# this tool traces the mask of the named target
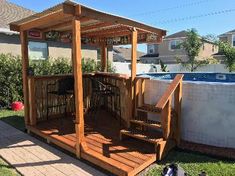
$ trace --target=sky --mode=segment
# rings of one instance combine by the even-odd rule
[[[76,2],[99,10],[130,18],[160,28],[167,30],[168,35],[179,31],[193,28],[197,29],[200,35],[204,36],[208,34],[218,35],[231,30],[235,29],[235,0],[161,0],[163,1],[155,0],[85,0],[76,0]],[[11,2],[37,12],[40,12],[59,3],[63,2],[63,0],[8,0]],[[146,52],[146,45],[139,45],[138,49],[142,51]]]

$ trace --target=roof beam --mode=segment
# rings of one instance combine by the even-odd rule
[[[130,30],[126,27],[121,26],[117,27],[105,29],[102,30],[102,29],[90,32],[82,32],[83,35],[88,36],[100,35],[104,35],[109,33],[113,33],[126,30]]]
[[[68,21],[66,22],[62,22],[58,24],[48,27],[42,30],[42,32],[47,32],[53,30],[59,30],[59,29],[68,27],[72,25],[72,21]]]
[[[80,16],[81,14],[81,5],[79,5],[79,4],[75,6],[76,5],[66,2],[64,2],[63,5],[63,10],[64,14],[69,14],[75,16]]]
[[[82,26],[82,31],[85,32],[85,31],[94,30],[98,28],[103,28],[111,26],[113,26],[113,24],[112,23],[108,23],[102,22],[97,24],[96,24],[83,27]]]
[[[122,30],[124,31],[118,31],[104,34],[104,33],[97,35],[90,36],[84,35],[82,33],[82,37],[90,37],[93,38],[91,37],[98,38],[106,38],[113,37],[126,36],[131,34],[131,32],[127,30]]]
[[[68,4],[65,1],[63,8],[64,13],[74,15],[84,16],[88,17],[92,19],[98,20],[104,22],[117,24],[121,24],[130,26],[134,27],[148,31],[152,33],[156,33],[159,37],[165,36],[166,35],[166,31],[161,29],[154,28],[154,27],[143,24],[129,19],[125,19],[121,17],[102,12],[97,11],[80,5]]]
[[[42,32],[47,32],[53,30],[58,30],[72,28],[72,19],[70,20],[61,22],[55,25],[50,26],[42,30]],[[80,19],[80,22],[85,22],[90,20],[90,18],[88,18],[84,17]]]
[[[45,25],[50,24],[51,21],[59,21],[64,18],[71,16],[72,15],[66,15],[62,12],[64,11],[60,11],[40,17],[21,25],[20,28],[21,31],[28,30],[36,27],[37,28],[41,28],[39,27]]]
[[[166,31],[149,26],[135,21],[129,19],[125,19],[121,17],[112,15],[102,12],[96,11],[92,9],[90,9],[86,7],[82,6],[81,9],[81,16],[85,16],[98,20],[105,22],[114,22],[116,23],[130,26],[142,29],[158,34],[158,36],[164,36],[166,35]]]

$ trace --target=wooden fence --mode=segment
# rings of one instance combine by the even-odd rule
[[[55,106],[60,102],[63,97],[53,94],[47,93],[58,90],[58,81],[65,78],[70,78],[74,76],[70,75],[54,75],[52,76],[31,76],[28,78],[29,94],[29,107],[30,125],[36,125],[37,122],[44,121],[48,118],[54,118],[58,117],[62,115],[73,115],[75,110],[74,100],[74,96],[68,95],[67,98],[67,104],[65,112],[65,107],[61,106]],[[103,82],[117,86],[120,90],[120,100],[121,98],[120,104],[118,103],[116,108],[121,109],[121,115],[123,122],[128,123],[129,118],[131,112],[129,106],[131,106],[130,101],[130,81],[129,77],[124,77],[126,76],[115,74],[111,74],[98,73],[94,74],[83,74],[83,92],[84,108],[85,112],[88,111],[91,105],[91,99],[92,87],[90,77],[102,80]],[[115,108],[110,106],[109,102],[107,105],[115,112]],[[49,105],[52,108],[48,108]]]

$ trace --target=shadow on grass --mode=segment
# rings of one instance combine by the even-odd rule
[[[21,175],[17,170],[16,171],[14,167],[10,165],[11,164],[7,162],[4,158],[0,157],[0,175],[9,176],[21,176]]]
[[[1,120],[6,123],[22,131],[26,130],[25,129],[24,119],[23,116],[17,115],[11,115],[7,116],[1,117]]]
[[[164,165],[171,163],[185,163],[183,164],[189,163],[190,165],[190,163],[194,164],[199,163],[215,163],[222,162],[225,164],[233,164],[234,162],[234,160],[230,159],[221,158],[208,155],[197,152],[195,152],[179,149],[175,149],[168,154],[166,158],[159,162],[157,164]]]

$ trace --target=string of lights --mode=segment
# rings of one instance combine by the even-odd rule
[[[187,8],[185,7],[195,6],[212,1],[210,0],[201,0],[197,1],[188,3],[182,4],[175,6],[161,9],[157,9],[153,11],[150,11],[136,14],[130,15],[131,17],[144,16],[152,15],[157,13],[169,11],[176,9]]]
[[[201,18],[212,16],[224,14],[235,12],[235,8],[233,9],[229,9],[217,11],[212,12],[204,14],[196,15],[192,16],[188,16],[184,17],[171,19],[159,21],[152,23],[149,24],[165,24],[178,22],[191,20]]]

